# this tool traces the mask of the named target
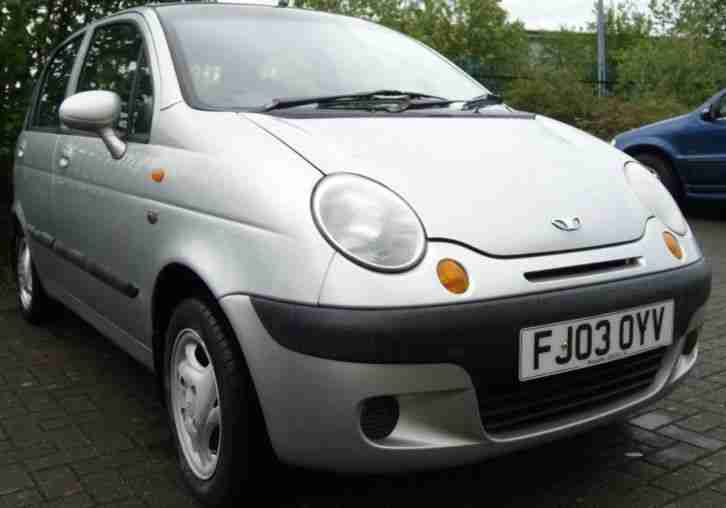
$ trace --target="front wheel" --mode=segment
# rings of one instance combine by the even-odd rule
[[[240,496],[250,472],[250,422],[251,382],[235,337],[214,305],[203,300],[194,298],[183,301],[174,312],[166,334],[165,391],[169,416],[183,476],[195,496],[206,505],[217,506],[231,502]]]

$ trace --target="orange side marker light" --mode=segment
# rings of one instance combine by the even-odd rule
[[[152,180],[158,183],[160,183],[164,180],[165,176],[165,171],[162,169],[156,169],[152,171],[151,176]]]

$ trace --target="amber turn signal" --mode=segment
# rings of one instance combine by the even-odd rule
[[[165,171],[162,169],[157,169],[152,171],[151,176],[152,180],[158,183],[160,183],[164,180],[165,176]]]
[[[674,257],[680,260],[683,258],[683,251],[676,237],[671,233],[667,231],[663,233],[663,237],[666,245],[668,249]]]
[[[461,264],[451,259],[444,259],[438,263],[437,272],[439,279],[442,284],[446,289],[455,294],[463,294],[469,289],[469,278],[467,272]]]

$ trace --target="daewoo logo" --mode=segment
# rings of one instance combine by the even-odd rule
[[[570,219],[563,219],[559,218],[552,221],[552,225],[559,229],[563,231],[576,231],[580,229],[582,224],[581,220],[577,217]]]

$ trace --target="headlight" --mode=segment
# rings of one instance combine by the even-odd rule
[[[682,236],[687,233],[687,224],[678,206],[668,191],[663,185],[658,177],[638,162],[631,161],[626,164],[625,171],[626,178],[645,207],[674,232]]]
[[[396,193],[373,180],[353,174],[341,173],[326,177],[317,184],[312,197],[312,209],[314,220],[325,238],[341,253],[355,262],[374,270],[386,272],[401,272],[412,268],[420,262],[426,251],[426,236],[422,223],[411,207]]]

